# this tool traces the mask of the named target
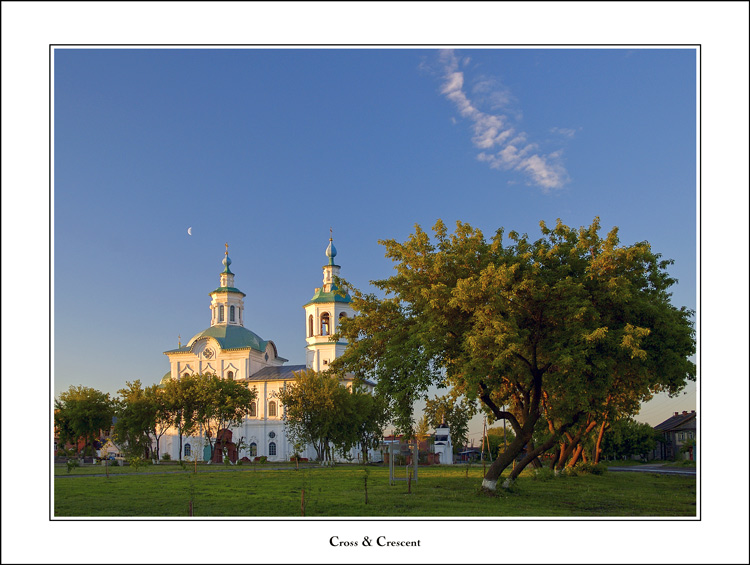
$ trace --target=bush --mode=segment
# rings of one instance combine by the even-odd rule
[[[67,467],[67,472],[70,473],[72,472],[73,468],[79,467],[79,463],[78,459],[73,458],[69,459],[68,459],[66,463]]]
[[[590,462],[580,463],[574,468],[577,474],[585,475],[586,474],[598,475],[602,475],[607,472],[607,466],[600,464],[594,464]]]
[[[262,456],[259,458],[259,462],[262,464],[266,463],[267,461],[267,456]]]
[[[135,471],[137,471],[139,467],[143,466],[144,462],[142,458],[140,457],[134,456],[136,457],[131,457],[128,461],[129,465],[134,468]]]
[[[171,460],[171,456],[169,453],[165,453],[161,455],[161,460],[165,461],[169,461]]]

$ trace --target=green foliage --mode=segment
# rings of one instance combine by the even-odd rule
[[[655,448],[660,434],[647,424],[637,422],[631,418],[622,418],[612,423],[605,432],[602,441],[602,455],[617,459],[638,455],[645,456]]]
[[[164,453],[163,455],[162,453],[161,459],[164,461],[170,461],[171,459],[171,455],[168,453]]]
[[[596,464],[589,462],[584,463],[578,463],[574,468],[578,474],[584,474],[601,475],[605,474],[608,470],[606,466],[602,464]]]
[[[509,427],[504,430],[502,427],[492,427],[487,429],[486,434],[489,454],[491,459],[495,459],[505,448],[515,440],[515,435]]]
[[[132,382],[126,382],[126,387],[118,391],[119,400],[116,404],[116,411],[117,421],[115,425],[115,434],[120,445],[127,457],[144,456],[151,450],[152,438],[160,437],[158,430],[162,429],[166,431],[167,418],[163,402],[163,392],[155,385],[143,389],[140,380]]]
[[[67,460],[66,465],[68,474],[69,473],[71,473],[73,469],[79,467],[79,463],[78,459],[72,458]]]
[[[140,467],[144,466],[145,464],[144,460],[141,457],[137,456],[132,456],[127,460],[130,467],[137,471]]]
[[[378,390],[390,400],[396,422],[411,427],[413,400],[424,395],[430,385],[448,386],[471,401],[478,398],[493,420],[508,419],[516,435],[516,441],[489,469],[494,478],[521,452],[544,420],[552,426],[535,446],[542,451],[556,445],[563,433],[589,420],[598,421],[605,412],[612,419],[635,412],[642,402],[661,390],[674,394],[695,378],[693,312],[672,306],[668,289],[675,281],[666,273],[671,261],[665,261],[645,242],[621,247],[616,228],[601,238],[598,218],[588,227],[571,229],[558,220],[554,228],[540,222],[542,237],[536,240],[511,231],[506,242],[502,228],[488,241],[479,230],[460,222],[450,236],[441,220],[433,227],[434,239],[417,226],[407,241],[383,240],[387,256],[395,262],[396,275],[373,283],[386,297],[364,294],[343,283],[351,295],[357,315],[341,322],[339,338],[350,343],[344,355],[333,362],[333,369],[377,380]]]
[[[108,394],[99,391],[92,388],[81,386],[71,386],[68,391],[63,392],[55,402],[54,423],[63,442],[77,443],[78,438],[84,438],[87,445],[83,448],[85,454],[87,449],[93,454],[93,445],[102,430],[108,430],[112,423],[112,418],[114,411],[113,403]]]
[[[267,462],[267,456],[260,456],[259,461],[259,463],[264,464]]]
[[[253,401],[257,398],[257,390],[241,382],[227,379],[222,379],[211,373],[186,375],[167,381],[164,389],[165,397],[165,410],[169,415],[168,421],[179,429],[181,436],[194,435],[200,426],[206,435],[213,455],[218,431],[233,426],[239,426],[245,416],[249,415]]]
[[[278,397],[283,405],[286,435],[295,446],[313,444],[319,461],[332,461],[332,448],[345,456],[357,444],[365,451],[377,446],[387,421],[387,404],[381,396],[371,394],[355,384],[349,390],[334,373],[306,370],[295,373],[295,381],[278,392]]]

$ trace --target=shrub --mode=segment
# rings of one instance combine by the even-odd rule
[[[171,455],[168,453],[164,453],[163,455],[162,453],[161,459],[164,461],[170,461],[171,459]]]
[[[73,458],[69,459],[68,459],[66,463],[67,467],[67,472],[70,473],[72,472],[73,468],[79,467],[79,463],[78,459]]]
[[[600,464],[596,464],[589,462],[578,464],[575,468],[578,474],[583,474],[602,475],[607,472],[607,466]]]
[[[267,456],[262,456],[259,458],[259,462],[262,464],[266,463],[267,461]]]
[[[135,471],[137,471],[139,467],[143,466],[144,462],[142,458],[137,456],[133,456],[135,457],[131,457],[128,461],[129,465],[134,468]]]

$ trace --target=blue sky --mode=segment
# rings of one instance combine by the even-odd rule
[[[696,52],[692,49],[558,49],[57,49],[54,53],[54,394],[79,383],[113,393],[131,379],[154,384],[169,368],[164,352],[209,326],[209,292],[217,286],[226,241],[238,287],[246,293],[245,326],[274,343],[291,364],[304,364],[304,304],[320,284],[330,226],[344,277],[360,288],[392,272],[378,239],[408,237],[415,223],[430,228],[439,217],[450,226],[460,219],[491,235],[500,226],[537,235],[539,220],[583,226],[599,215],[604,231],[618,225],[622,244],[648,240],[656,251],[676,261],[670,271],[679,281],[672,294],[675,305],[696,309]],[[676,410],[695,409],[695,386],[687,395],[646,405],[641,417],[654,426]]]

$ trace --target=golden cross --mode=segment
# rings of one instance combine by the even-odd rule
[[[225,243],[225,254],[228,254],[228,243]]]

